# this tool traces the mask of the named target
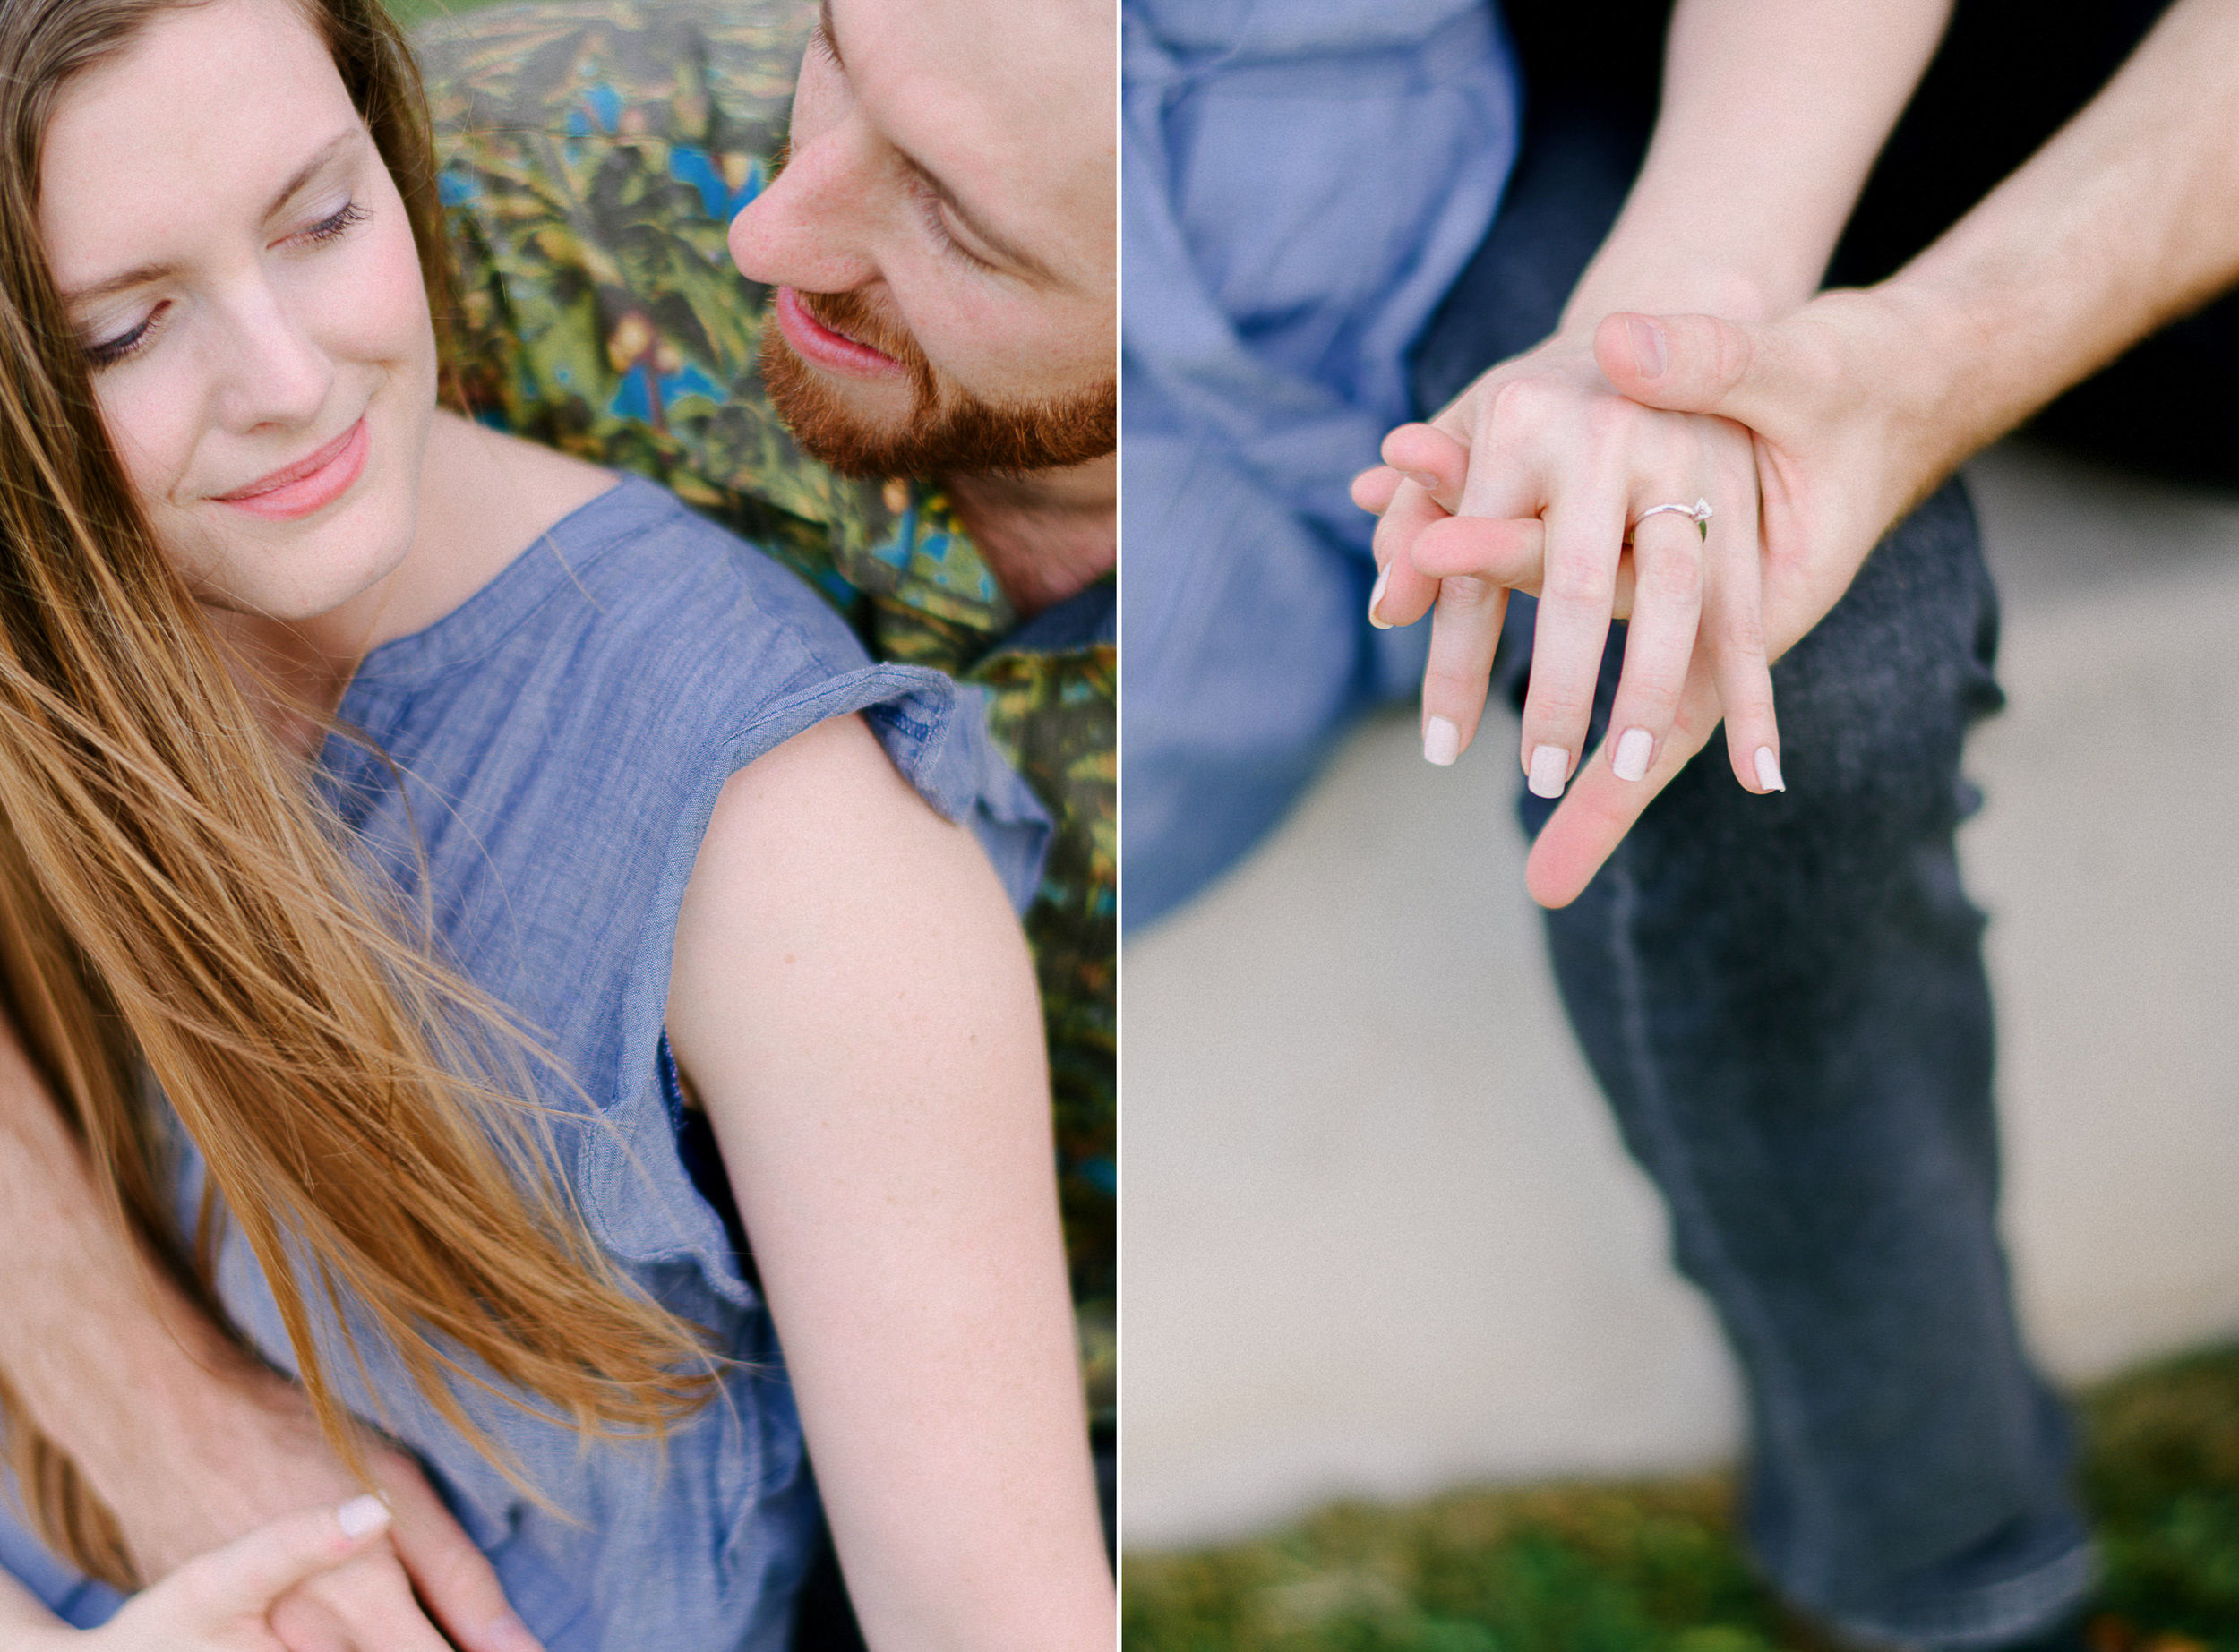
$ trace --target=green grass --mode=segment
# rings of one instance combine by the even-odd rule
[[[1807,1629],[1788,1617],[1754,1577],[1732,1534],[1731,1484],[1720,1476],[1651,1483],[1458,1492],[1403,1508],[1340,1504],[1259,1542],[1185,1554],[1128,1554],[1123,1578],[1124,1652],[1823,1652]],[[2176,1360],[2107,1383],[2081,1397],[2088,1446],[2083,1490],[2097,1519],[2108,1568],[2104,1610],[2089,1627],[2096,1652],[2239,1652],[2239,1348]]]

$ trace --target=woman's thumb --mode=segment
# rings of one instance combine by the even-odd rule
[[[245,1615],[262,1616],[282,1595],[312,1577],[346,1562],[367,1550],[390,1525],[390,1512],[380,1498],[367,1494],[332,1509],[314,1510],[274,1521],[184,1565],[158,1587],[179,1590],[196,1614],[214,1622]]]

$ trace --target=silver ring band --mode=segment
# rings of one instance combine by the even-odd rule
[[[1665,512],[1679,513],[1687,517],[1697,526],[1699,536],[1707,539],[1707,522],[1715,514],[1707,499],[1699,497],[1692,504],[1675,502],[1658,505],[1643,512],[1634,524],[1634,529],[1650,517]]]

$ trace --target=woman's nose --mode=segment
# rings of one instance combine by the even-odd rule
[[[219,417],[227,429],[244,433],[266,425],[290,426],[313,424],[325,407],[333,383],[334,363],[308,324],[270,286],[259,282],[239,290],[227,306],[220,340]]]

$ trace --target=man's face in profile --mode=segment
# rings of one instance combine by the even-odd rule
[[[896,475],[1023,471],[1083,463],[1115,446],[1116,252],[1114,11],[1108,0],[829,0],[800,73],[785,169],[732,223],[729,245],[742,272],[776,289],[762,355],[766,382],[777,408],[805,449],[849,475]]]

